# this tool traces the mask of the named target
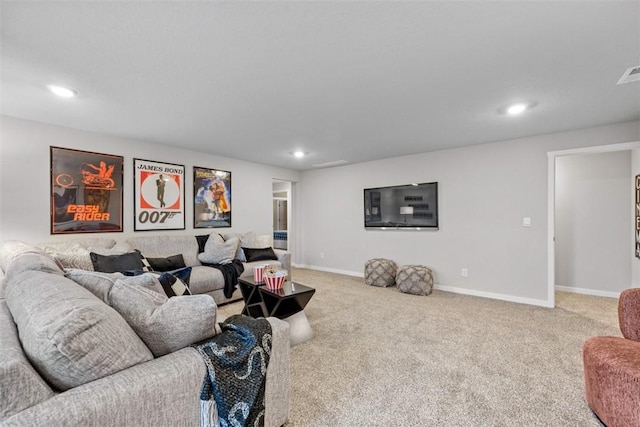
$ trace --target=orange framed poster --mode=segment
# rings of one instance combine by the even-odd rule
[[[161,230],[185,230],[184,182],[185,174],[185,166],[141,159],[134,159],[134,231]]]
[[[123,157],[114,155],[50,146],[51,210],[51,234],[91,233],[102,232],[122,232],[122,203]]]

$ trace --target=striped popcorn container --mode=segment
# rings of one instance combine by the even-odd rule
[[[260,265],[262,266],[258,266],[254,267],[254,279],[255,283],[263,283],[264,281],[264,272],[266,265]]]
[[[287,276],[283,275],[277,275],[275,276],[271,276],[265,277],[265,279],[266,287],[270,289],[278,289],[282,288],[282,286]]]

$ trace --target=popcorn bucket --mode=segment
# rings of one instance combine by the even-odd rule
[[[282,288],[282,286],[286,278],[287,277],[283,275],[281,276],[277,276],[265,277],[264,280],[265,278],[266,287],[270,289],[278,289]]]
[[[260,265],[262,266],[258,266],[254,267],[254,279],[255,283],[263,283],[264,279],[263,274],[264,276],[264,272],[266,265]]]

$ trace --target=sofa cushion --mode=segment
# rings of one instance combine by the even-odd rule
[[[217,308],[214,299],[207,295],[182,296],[169,298],[165,296],[141,287],[130,285],[123,281],[117,280],[110,293],[110,299],[114,307],[126,320],[147,345],[154,355],[158,357],[185,347],[215,335],[216,312]]]
[[[207,293],[224,288],[224,278],[222,273],[220,270],[206,266],[197,266],[192,268],[189,284],[189,289],[192,294],[202,294]]]
[[[182,254],[172,255],[174,256],[156,258],[146,257],[146,258],[152,270],[155,271],[163,272],[180,269],[186,267],[186,265]]]
[[[0,389],[0,421],[53,396],[54,393],[28,361],[22,349],[18,336],[18,332],[5,301],[0,301],[0,340],[2,344],[0,348],[0,370],[1,374]]]
[[[197,256],[202,263],[213,264],[227,264],[231,263],[237,253],[239,242],[238,238],[232,238],[222,243],[218,243],[213,239],[210,238],[205,246],[205,251]]]
[[[87,290],[61,275],[48,274],[40,271],[26,271],[8,279],[6,293],[7,302],[17,326],[24,351],[28,358],[45,379],[57,389],[64,390],[107,376],[126,368],[153,359],[152,354],[123,318],[113,309],[101,301]]]
[[[92,263],[95,271],[107,273],[120,272],[131,270],[144,270],[141,253],[137,250],[134,251],[117,255],[103,255],[93,252],[90,253]]]
[[[128,283],[134,285],[141,286],[162,294],[164,293],[163,289],[159,281],[155,275],[149,273],[128,277],[123,274],[118,272],[112,273],[106,273],[91,271],[87,271],[76,269],[66,269],[64,275],[86,289],[106,303],[110,305],[109,297],[109,293],[116,280],[120,279],[124,280]]]
[[[263,248],[243,248],[242,249],[245,255],[246,261],[247,262],[261,261],[268,260],[276,260],[278,259],[275,253],[271,247]]]

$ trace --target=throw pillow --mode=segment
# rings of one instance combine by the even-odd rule
[[[189,287],[188,288],[190,276],[192,269],[190,266],[176,271],[162,273],[158,278],[167,297],[191,295]]]
[[[126,277],[124,273],[119,272],[111,273],[104,273],[93,271],[87,271],[76,269],[66,269],[65,276],[88,290],[107,304],[110,304],[109,294],[116,280],[121,279],[129,284],[144,287],[164,295],[164,291],[158,279],[152,274],[143,274],[130,277]]]
[[[76,243],[62,251],[55,251],[49,252],[53,257],[56,262],[64,268],[74,268],[86,270],[94,270],[90,254],[90,250],[77,243]]]
[[[142,255],[137,249],[131,252],[119,255],[101,255],[94,252],[90,252],[90,255],[94,270],[100,272],[108,273],[119,272],[129,270],[143,270],[144,266],[142,262]]]
[[[162,272],[184,268],[186,267],[183,255],[182,254],[178,254],[164,258],[154,258],[148,257],[146,258],[152,270]]]
[[[240,237],[240,246],[237,251],[235,258],[243,262],[246,262],[246,258],[244,252],[241,248],[264,248],[272,246],[272,239],[270,235],[258,235],[254,232],[248,232]]]
[[[263,248],[247,248],[243,247],[242,249],[245,255],[246,261],[249,262],[269,260],[278,260],[277,256],[271,247]]]
[[[227,264],[231,263],[235,256],[240,242],[237,238],[232,238],[222,243],[216,243],[213,239],[209,239],[205,247],[205,252],[198,255],[198,258],[201,262],[209,264]]]
[[[195,236],[196,240],[198,244],[198,254],[199,254],[205,251],[204,250],[206,244],[209,237],[208,233],[207,235],[199,235]]]
[[[156,357],[161,356],[214,336],[216,332],[215,328],[217,307],[213,298],[208,295],[169,298],[144,288],[130,285],[118,279],[113,287],[111,294],[112,305],[144,342]]]

